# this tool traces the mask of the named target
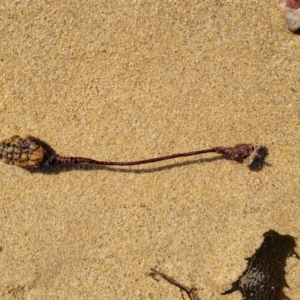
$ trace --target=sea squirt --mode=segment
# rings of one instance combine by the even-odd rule
[[[226,157],[241,162],[246,162],[251,171],[260,171],[265,163],[265,159],[268,154],[267,148],[256,143],[254,144],[238,144],[233,147],[227,147],[221,146],[193,151],[168,155],[133,161],[101,161],[84,157],[74,157],[58,155],[48,144],[41,140],[31,136],[23,138],[16,135],[0,142],[0,159],[5,163],[14,165],[25,168],[29,168],[61,166],[84,164],[103,166],[133,166],[152,163],[182,157],[192,156],[209,153],[216,153],[221,154]]]
[[[287,235],[281,235],[274,230],[270,230],[264,234],[264,240],[259,249],[257,249],[253,256],[247,259],[248,263],[247,267],[243,274],[233,283],[231,288],[223,293],[222,294],[228,294],[239,290],[242,294],[244,300],[277,300],[290,299],[283,293],[283,288],[288,286],[285,277],[285,271],[286,259],[291,256],[299,257],[294,249],[296,245],[294,237]]]

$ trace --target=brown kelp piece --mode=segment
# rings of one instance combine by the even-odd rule
[[[277,300],[290,299],[283,293],[283,288],[288,286],[285,279],[285,271],[286,259],[291,256],[299,257],[294,249],[296,246],[295,239],[289,235],[281,235],[273,230],[270,230],[264,234],[264,240],[259,249],[257,249],[253,256],[247,259],[248,263],[247,267],[243,274],[233,283],[231,288],[223,293],[222,294],[228,294],[239,290],[242,294],[244,300]]]
[[[85,164],[91,164],[105,166],[130,166],[153,163],[166,160],[182,157],[193,156],[208,153],[218,153],[230,159],[240,162],[246,162],[247,166],[252,170],[260,170],[263,166],[265,158],[268,154],[267,149],[258,144],[239,144],[233,147],[217,147],[195,151],[182,153],[178,153],[159,157],[140,160],[123,162],[115,161],[100,161],[83,157],[69,157],[57,155],[51,147],[44,142],[31,136],[24,138],[18,136],[14,136],[6,140],[0,142],[0,157],[5,163],[15,165],[26,168],[31,168],[43,166],[68,165]]]

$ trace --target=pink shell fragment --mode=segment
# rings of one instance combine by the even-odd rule
[[[278,5],[288,25],[290,30],[295,31],[299,29],[300,27],[300,0],[278,0]]]

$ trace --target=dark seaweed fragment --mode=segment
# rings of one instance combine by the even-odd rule
[[[285,272],[284,268],[286,264],[286,259],[291,256],[299,257],[294,249],[296,245],[294,237],[287,235],[281,235],[273,230],[270,230],[264,234],[264,240],[259,249],[257,249],[253,256],[247,259],[248,263],[247,267],[243,274],[233,283],[231,289],[225,291],[222,295],[231,293],[238,290],[241,292],[244,300],[277,300],[290,299],[283,293],[283,288],[288,286],[285,277]]]

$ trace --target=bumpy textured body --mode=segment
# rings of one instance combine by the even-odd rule
[[[21,167],[30,168],[35,167],[39,167],[43,160],[45,156],[46,152],[40,143],[39,140],[33,137],[29,136],[25,138],[21,138],[16,135],[0,142],[0,158],[3,162]]]

